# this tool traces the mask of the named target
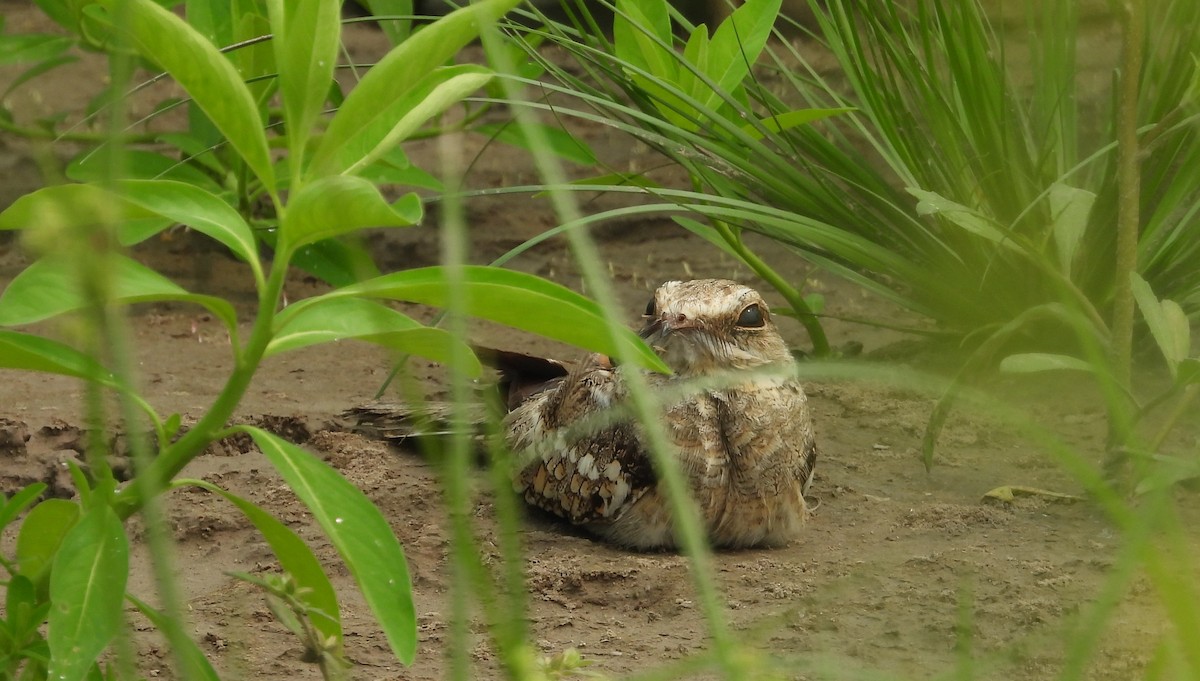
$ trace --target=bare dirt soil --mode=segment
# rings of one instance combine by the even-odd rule
[[[960,412],[947,424],[935,469],[927,476],[919,461],[920,439],[935,396],[907,389],[842,380],[808,385],[822,451],[813,492],[821,503],[804,538],[783,549],[718,552],[715,572],[733,628],[754,648],[779,656],[778,678],[924,678],[949,672],[961,663],[962,629],[968,626],[979,679],[1048,679],[1060,671],[1069,634],[1085,619],[1120,546],[1120,538],[1094,505],[1027,498],[1005,506],[982,503],[982,494],[999,485],[1019,484],[1078,494],[1079,486],[1041,449],[986,413]],[[192,463],[185,475],[209,480],[262,505],[310,541],[339,589],[354,679],[425,679],[445,676],[449,609],[448,522],[435,469],[420,456],[349,431],[341,411],[368,401],[389,371],[390,356],[371,345],[338,344],[271,358],[252,384],[238,418],[264,425],[317,452],[363,490],[384,511],[406,551],[413,577],[421,643],[412,667],[398,665],[333,548],[258,451],[220,446]],[[607,546],[541,515],[529,514],[523,530],[533,643],[547,655],[577,647],[598,672],[614,676],[671,666],[705,650],[708,640],[684,558],[670,553],[633,553]],[[266,544],[232,506],[208,493],[182,490],[168,498],[191,631],[227,678],[319,678],[318,669],[301,661],[301,644],[270,616],[261,593],[226,572],[270,573],[278,569]],[[230,367],[228,340],[219,323],[192,307],[158,306],[134,310],[137,366],[148,398],[162,413],[203,414]],[[6,492],[39,479],[49,481],[55,494],[70,494],[61,462],[79,456],[81,385],[66,379],[3,371],[2,430],[12,436],[0,455],[0,485]],[[671,278],[730,277],[761,286],[745,269],[663,219],[602,225],[595,233],[632,323],[656,283]],[[1039,423],[1054,427],[1093,462],[1101,459],[1105,419],[1090,383],[1054,381],[989,386],[1029,406]],[[1146,666],[1167,625],[1148,584],[1141,580],[1123,600],[1085,677],[1128,680]],[[152,242],[137,255],[190,290],[230,297],[242,306],[245,324],[253,298],[247,273],[221,253],[203,251],[188,234]],[[484,263],[557,222],[543,200],[522,197],[476,201],[469,206],[473,262]],[[824,293],[830,315],[898,320],[898,314],[859,290],[811,270],[796,258],[765,250],[788,279]],[[81,93],[93,92],[104,64],[92,59],[22,92],[18,109],[31,117],[52,110],[80,110]],[[435,209],[424,226],[370,236],[383,268],[391,270],[436,263],[439,247]],[[1,206],[37,184],[37,145],[10,137],[0,140]],[[475,163],[467,182],[474,187],[507,186],[535,180],[522,153],[493,146]],[[652,168],[659,160],[613,130],[596,125],[578,129],[607,162],[625,168]],[[577,288],[580,280],[564,243],[555,239],[520,257],[513,266]],[[481,344],[571,358],[577,352],[503,328],[480,325],[472,335]],[[868,356],[902,338],[893,332],[830,321],[833,344],[862,343]],[[147,676],[170,675],[166,644],[142,622],[135,643],[141,670]],[[493,503],[480,472],[474,512],[485,553],[496,554],[492,534]],[[22,2],[0,2],[10,31],[32,30],[41,19]],[[0,244],[0,283],[6,283],[28,262],[15,241]],[[130,591],[152,597],[154,586],[143,545],[138,542]],[[472,653],[478,679],[499,674],[481,624]],[[434,398],[443,391],[437,367],[418,362],[410,370]],[[297,273],[288,284],[292,301],[323,289],[314,279]],[[437,168],[437,142],[422,142],[410,153],[428,168]],[[799,348],[808,342],[799,324],[784,322],[784,335]],[[378,39],[367,32],[355,35],[356,50],[378,49]],[[469,137],[461,141],[469,158],[481,144]],[[431,310],[405,309],[428,321]],[[0,548],[11,549],[11,529]]]

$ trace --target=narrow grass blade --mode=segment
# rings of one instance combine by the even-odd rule
[[[308,507],[345,562],[372,611],[382,626],[393,653],[405,664],[412,663],[416,645],[416,619],[411,590],[411,583],[403,550],[380,511],[365,495],[329,466],[307,451],[263,430],[241,425],[240,430],[248,433],[294,492]]]
[[[176,643],[185,642],[183,649],[173,651],[177,657],[186,667],[181,673],[181,677],[190,681],[221,681],[219,676],[200,648],[191,637],[186,636],[176,640]],[[168,625],[166,615],[131,595],[126,595],[127,600],[133,604],[160,632],[166,632]]]

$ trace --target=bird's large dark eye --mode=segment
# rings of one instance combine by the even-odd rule
[[[737,321],[737,326],[745,328],[756,328],[763,327],[765,323],[764,313],[758,304],[752,304],[742,310]]]
[[[650,317],[655,315],[655,299],[651,298],[648,303],[643,316]]]

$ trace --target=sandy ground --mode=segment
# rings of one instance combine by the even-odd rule
[[[770,652],[776,678],[928,678],[950,673],[964,661],[962,627],[967,626],[977,679],[1047,679],[1059,672],[1071,632],[1085,619],[1119,548],[1119,537],[1095,506],[1026,499],[1008,506],[984,504],[981,495],[998,485],[1019,484],[1078,494],[1079,488],[1043,451],[985,413],[959,412],[949,421],[932,475],[919,462],[920,439],[935,395],[847,380],[808,384],[823,455],[813,490],[821,505],[803,538],[784,549],[719,552],[714,565],[730,622],[749,649]],[[445,676],[449,609],[448,523],[436,470],[420,456],[349,431],[341,411],[368,401],[389,371],[389,356],[370,345],[341,344],[271,358],[254,380],[238,418],[264,425],[317,452],[363,490],[389,518],[410,562],[421,635],[416,662],[406,669],[395,661],[336,553],[304,509],[257,451],[222,446],[197,459],[184,474],[214,482],[267,508],[310,542],[338,587],[354,679],[425,679]],[[668,553],[639,554],[608,547],[544,516],[529,514],[523,532],[533,645],[547,655],[573,647],[595,663],[591,670],[614,676],[669,667],[706,650],[708,638],[683,557]],[[316,668],[301,661],[301,644],[272,618],[258,590],[228,576],[229,570],[268,574],[278,569],[267,546],[236,510],[208,493],[184,490],[168,497],[178,568],[194,636],[228,678],[320,678]],[[228,341],[219,323],[195,309],[161,305],[134,311],[137,365],[148,398],[162,413],[203,414],[230,367]],[[0,415],[9,432],[29,434],[28,443],[0,452],[0,487],[7,491],[36,480],[50,481],[54,494],[69,495],[60,462],[79,455],[81,385],[63,379],[3,370]],[[655,284],[668,278],[729,277],[759,284],[735,262],[662,220],[602,225],[595,233],[632,323]],[[1147,583],[1140,579],[1124,598],[1086,675],[1095,679],[1128,679],[1144,669],[1167,626]],[[1088,383],[1055,381],[985,386],[1027,406],[1093,461],[1101,460],[1104,416]],[[190,290],[227,296],[240,304],[246,324],[252,299],[245,272],[223,254],[199,251],[186,236],[152,243],[137,255]],[[556,223],[544,202],[523,197],[475,202],[469,208],[473,262],[483,263]],[[824,294],[831,315],[893,319],[897,314],[850,286],[820,275],[793,257],[771,258],[786,276]],[[437,262],[436,212],[425,226],[370,236],[382,267],[390,271]],[[35,148],[18,139],[0,139],[1,205],[36,184]],[[504,186],[534,179],[520,155],[494,146],[477,161],[468,180],[473,187]],[[579,276],[564,243],[552,240],[521,257],[512,266],[578,288]],[[658,165],[658,159],[608,129],[584,126],[578,131],[611,163],[631,168]],[[480,325],[472,335],[481,344],[571,358],[575,351],[504,328]],[[87,86],[99,63],[89,60],[23,103],[24,111],[62,107],[68,92]],[[833,344],[862,343],[868,355],[901,338],[873,328],[830,322]],[[135,644],[143,674],[169,676],[165,643],[140,624]],[[492,531],[493,501],[479,470],[474,513],[485,557],[497,556]],[[471,656],[479,679],[499,673],[480,624]],[[130,590],[145,597],[154,591],[143,545],[137,545]],[[14,241],[0,244],[0,285],[27,262]],[[10,30],[25,30],[37,20],[21,3],[1,2]],[[437,367],[417,362],[410,372],[434,398],[443,392]],[[288,284],[291,301],[322,290],[317,282],[298,273]],[[784,321],[784,335],[798,348],[808,344],[800,325]],[[421,143],[410,153],[434,167],[435,144]],[[428,320],[430,310],[405,309]],[[11,529],[0,546],[11,547]]]

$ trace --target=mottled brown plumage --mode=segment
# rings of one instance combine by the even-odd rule
[[[673,376],[645,373],[646,382],[663,396],[663,422],[701,512],[708,535],[714,545],[734,547],[781,544],[795,538],[808,513],[804,495],[811,481],[817,453],[805,392],[794,376],[794,360],[772,321],[767,305],[755,290],[724,279],[663,283],[647,308],[642,335],[672,369]],[[643,549],[675,547],[671,513],[653,467],[640,424],[613,411],[627,400],[623,367],[615,367],[603,356],[595,355],[520,403],[505,420],[508,443],[524,459],[514,477],[514,485],[529,503],[558,515],[618,544]]]

